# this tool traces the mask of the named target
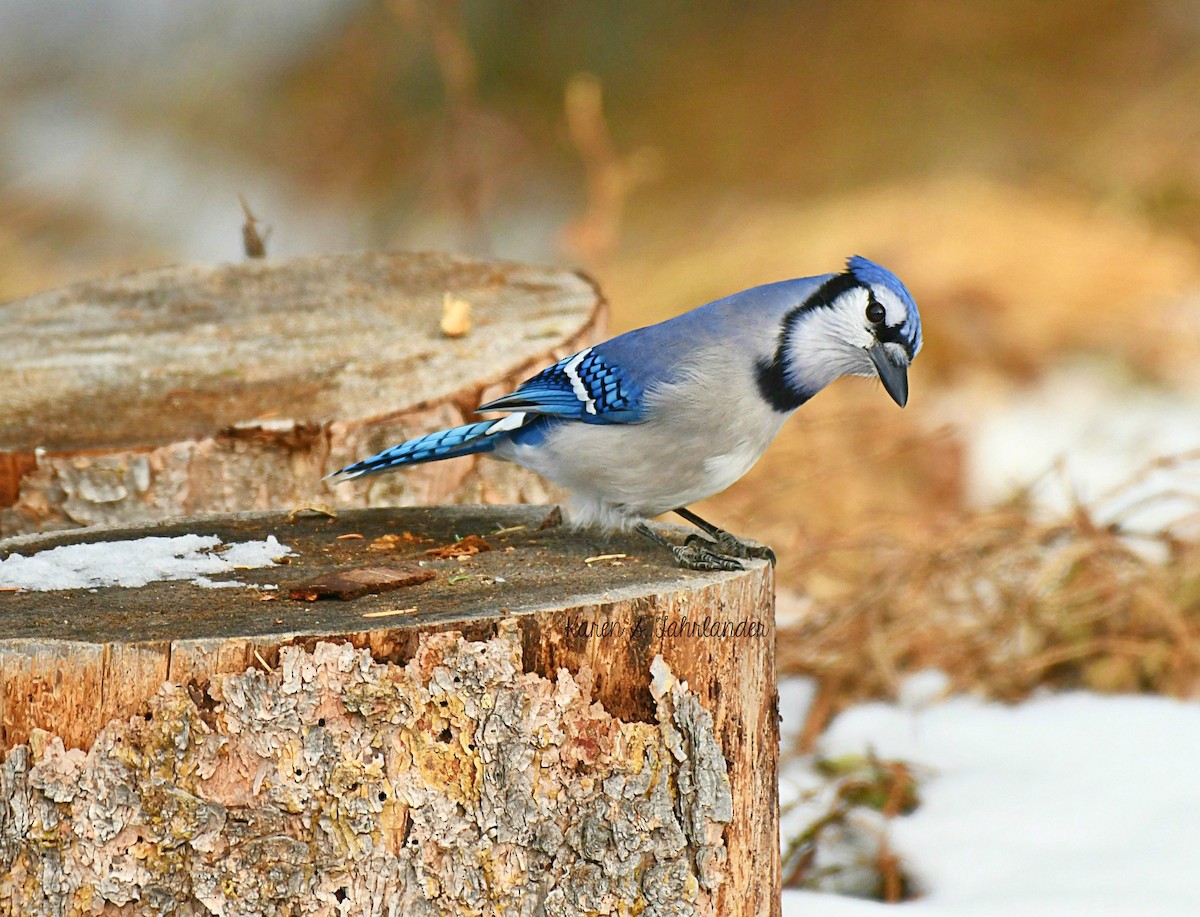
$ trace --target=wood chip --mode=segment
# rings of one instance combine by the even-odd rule
[[[423,540],[409,531],[401,533],[389,533],[376,538],[368,545],[367,550],[377,552],[388,552],[397,550],[405,545],[417,543]]]
[[[457,338],[465,336],[471,329],[471,302],[446,291],[443,297],[443,310],[440,326],[441,334],[451,338]]]
[[[395,534],[386,534],[373,540],[367,547],[367,551],[378,552],[388,552],[397,550],[400,546],[401,540],[399,536]]]
[[[523,524],[506,527],[498,529],[492,532],[493,536],[496,536],[509,533],[526,530],[528,525]]]
[[[367,566],[331,573],[291,587],[289,593],[291,600],[312,602],[322,599],[350,600],[366,595],[377,594],[426,582],[435,578],[435,571],[422,568],[413,563],[384,566]]]
[[[337,536],[335,540],[365,540],[365,536],[359,533],[348,533]]]
[[[452,544],[427,550],[424,554],[437,558],[444,559],[468,557],[486,551],[492,550],[491,545],[480,536],[472,534]]]
[[[287,515],[285,520],[289,523],[294,523],[299,516],[303,514],[313,514],[325,517],[331,519],[337,519],[337,511],[328,504],[309,502],[305,502],[295,506]]]
[[[626,559],[628,555],[624,553],[616,553],[612,554],[604,554],[591,557],[585,558],[584,562],[590,565],[590,564],[602,561],[619,560]]]
[[[368,612],[362,615],[363,618],[380,618],[396,616],[404,614],[414,613],[418,610],[416,606],[408,608]]]

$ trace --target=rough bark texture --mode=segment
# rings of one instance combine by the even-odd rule
[[[512,621],[488,642],[467,642],[454,632],[429,637],[405,667],[377,663],[349,643],[283,648],[277,670],[215,676],[208,690],[212,709],[199,708],[184,688],[168,684],[150,701],[145,718],[115,721],[103,729],[89,753],[66,750],[60,738],[41,733],[7,755],[0,777],[0,862],[6,870],[0,891],[17,912],[81,910],[112,914],[136,903],[139,912],[238,915],[348,913],[412,915],[469,914],[553,915],[632,912],[653,915],[710,914],[725,871],[724,829],[733,816],[726,762],[715,742],[711,716],[661,662],[654,688],[658,723],[623,723],[591,701],[591,672],[560,673],[554,682],[522,671],[520,628]]]
[[[117,525],[198,513],[286,507],[305,501],[329,501],[332,494],[323,474],[412,435],[463,422],[482,400],[508,390],[550,361],[595,341],[603,320],[603,302],[590,280],[563,270],[428,254],[366,253],[215,267],[176,267],[73,286],[0,306],[0,537],[86,525]],[[466,458],[346,487],[338,492],[342,505],[545,500],[544,484],[518,468]],[[449,340],[438,330],[446,294],[471,303],[472,331]]]
[[[263,514],[154,527],[152,534],[213,533],[228,541],[273,534],[297,553],[288,567],[242,571],[246,583],[287,587],[359,561],[422,560],[434,580],[346,602],[261,601],[268,593],[157,583],[138,588],[0,595],[0,750],[0,913],[473,914],[774,915],[778,904],[777,741],[770,567],[757,562],[744,574],[702,574],[674,569],[665,553],[639,542],[536,528],[544,513],[527,508],[457,508],[352,511],[332,521]],[[492,549],[461,559],[435,558],[424,551],[467,535],[481,536]],[[79,531],[7,542],[0,554],[98,538]],[[118,540],[147,532],[113,531],[99,537]]]

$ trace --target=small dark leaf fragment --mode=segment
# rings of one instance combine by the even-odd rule
[[[334,572],[291,587],[289,595],[292,600],[309,602],[324,599],[350,600],[367,595],[377,594],[426,582],[436,577],[435,571],[421,568],[414,563],[383,566],[373,565]]]

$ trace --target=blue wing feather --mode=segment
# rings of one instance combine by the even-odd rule
[[[481,406],[477,412],[500,410],[522,411],[597,424],[634,423],[642,419],[644,388],[612,361],[607,360],[599,347],[592,347],[563,359],[525,382],[514,392]]]
[[[475,453],[492,451],[499,440],[520,428],[500,421],[482,421],[438,431],[404,442],[368,458],[340,469],[328,477],[341,476],[348,479],[385,472],[399,467],[462,456]]]

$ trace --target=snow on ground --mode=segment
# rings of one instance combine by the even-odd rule
[[[1123,518],[1131,527],[1148,532],[1175,527],[1191,516],[1186,532],[1197,532],[1197,514],[1200,509],[1200,459],[1156,470],[1131,486],[1124,486],[1149,464],[1161,458],[1200,451],[1200,394],[1134,387],[1113,368],[1102,365],[1082,364],[1059,369],[1034,386],[999,394],[966,389],[941,398],[939,414],[966,434],[968,492],[976,505],[988,506],[1006,498],[1018,487],[1033,484],[1033,497],[1052,514],[1072,510],[1075,498],[1092,507],[1101,522]]]
[[[147,537],[135,540],[65,545],[26,556],[15,553],[0,562],[0,588],[16,588],[35,591],[112,586],[138,587],[159,580],[191,580],[204,587],[215,588],[245,585],[236,582],[211,580],[211,574],[228,574],[237,569],[273,566],[276,558],[294,553],[273,536],[261,541],[238,542],[223,548],[220,537],[190,534],[176,537]]]
[[[819,743],[824,757],[868,753],[909,762],[919,775],[921,804],[913,813],[890,822],[888,842],[925,889],[924,898],[902,905],[887,905],[829,894],[789,891],[784,894],[784,917],[878,917],[892,912],[927,917],[947,915],[1200,915],[1200,884],[1194,872],[1200,847],[1200,794],[1195,765],[1200,759],[1200,704],[1150,696],[1105,696],[1082,693],[1050,695],[1011,706],[964,697],[939,699],[933,676],[924,679],[905,704],[870,703],[850,709],[833,721]],[[807,758],[786,763],[780,776],[783,802],[819,783]],[[808,705],[781,703],[785,731],[794,735]],[[808,696],[808,688],[785,685],[780,698]],[[785,815],[783,841],[804,827]]]
[[[873,872],[853,866],[882,833],[924,893],[918,900],[895,906],[822,891],[785,891],[783,917],[848,917],[984,915],[1109,915],[1125,917],[1200,915],[1200,883],[1194,871],[1200,851],[1200,704],[1150,696],[1046,695],[1014,706],[946,695],[947,680],[938,673],[918,673],[902,687],[897,704],[869,703],[843,712],[820,739],[819,756],[830,759],[871,754],[909,763],[918,779],[921,805],[909,815],[888,822],[871,809],[856,810],[832,843],[819,845],[816,866],[840,868],[822,887],[839,889],[874,880]],[[953,422],[966,436],[968,492],[977,506],[993,505],[1024,485],[1049,515],[1062,514],[1080,500],[1103,522],[1121,520],[1131,529],[1196,534],[1200,525],[1200,395],[1137,387],[1105,365],[1078,365],[1056,371],[1037,385],[1009,393],[962,391],[941,398],[940,420]],[[793,759],[781,769],[782,846],[830,810],[835,786],[814,769],[812,759]],[[810,681],[792,678],[780,686],[784,754],[793,748],[813,693]],[[1141,474],[1153,461],[1187,453],[1191,459]],[[784,611],[801,616],[807,604],[797,596]]]

